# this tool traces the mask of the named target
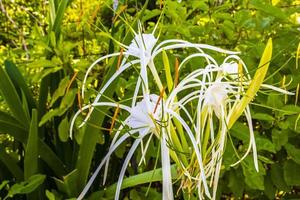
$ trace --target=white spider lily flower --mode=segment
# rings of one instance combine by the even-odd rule
[[[221,116],[221,110],[222,106],[225,106],[225,101],[228,97],[228,89],[227,89],[229,85],[225,83],[223,83],[218,80],[214,82],[206,89],[204,96],[204,102],[203,106],[205,106],[212,107],[214,112],[219,119]]]
[[[157,41],[153,34],[137,34],[132,41],[127,50],[127,52],[128,54],[141,59],[145,65],[150,61],[151,57],[152,51]]]
[[[239,78],[238,77],[238,63],[234,62],[230,62],[232,63],[224,63],[219,67],[221,67],[224,74],[226,76],[228,75],[229,76],[233,79]]]
[[[158,106],[162,103],[158,102],[159,98],[159,96],[152,94],[149,99],[150,100],[148,103],[146,99],[144,99],[136,104],[137,105],[132,108],[131,109],[130,116],[129,116],[126,124],[132,129],[143,128],[139,131],[143,131],[143,129],[149,128],[154,131],[156,127],[155,122],[160,120],[158,114],[160,112],[154,112],[158,107]]]

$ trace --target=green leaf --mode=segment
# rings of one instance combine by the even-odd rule
[[[276,150],[279,151],[283,145],[284,146],[288,141],[288,132],[284,130],[272,129],[272,140]]]
[[[6,180],[5,180],[1,182],[0,187],[0,191],[10,182]]]
[[[47,189],[45,193],[47,195],[45,196],[49,199],[47,200],[55,200],[55,194],[54,194],[48,190]]]
[[[245,177],[245,183],[252,189],[264,190],[264,180],[265,170],[260,161],[259,164],[259,171],[257,172],[254,167],[254,163],[252,158],[248,157],[243,161],[247,164],[246,165],[242,165],[244,177]]]
[[[279,190],[288,192],[290,189],[287,185],[284,179],[283,173],[283,169],[281,165],[278,163],[271,165],[271,167],[270,172],[272,181],[274,184]]]
[[[30,68],[54,68],[58,66],[61,66],[63,64],[61,60],[59,58],[55,57],[54,57],[50,60],[49,60],[42,58],[38,60],[34,61],[31,63],[27,65]]]
[[[69,124],[68,119],[66,116],[61,122],[59,125],[58,130],[59,137],[62,142],[66,142],[68,140],[69,136]]]
[[[67,76],[61,80],[58,87],[53,94],[51,99],[50,106],[51,108],[53,105],[57,100],[57,99],[65,94],[65,91],[69,84],[69,77]]]
[[[58,109],[53,109],[48,112],[44,115],[39,123],[39,127],[40,127],[50,120],[54,117],[57,116],[61,116],[63,113],[61,109],[57,108]]]
[[[140,174],[131,176],[127,178],[124,178],[121,189],[125,189],[131,187],[137,186],[138,185],[147,183],[152,182],[161,181],[163,177],[162,176],[162,170],[160,167],[159,169],[155,169],[150,171],[144,172]],[[104,191],[101,192],[105,192],[106,196],[109,196],[114,194],[116,187],[117,184],[114,184],[110,186]],[[178,178],[178,175],[176,169],[176,165],[172,165],[171,168],[172,179],[174,179]]]
[[[39,142],[39,146],[38,151],[39,149],[39,155],[40,155],[42,160],[46,162],[49,167],[49,168],[53,170],[56,176],[64,176],[62,175],[66,174],[66,167],[62,161],[59,158],[52,150],[51,148],[40,139]]]
[[[71,89],[73,90],[68,91],[64,97],[63,98],[60,104],[60,107],[59,108],[63,110],[64,110],[64,112],[70,107],[73,105],[74,100],[76,96],[77,90],[75,89]]]
[[[267,138],[263,136],[257,135],[256,135],[255,139],[257,147],[258,152],[259,151],[262,150],[270,151],[268,152],[276,153],[275,147],[273,143]]]
[[[288,154],[294,162],[295,162],[300,165],[300,149],[297,148],[291,144],[288,143],[284,146]]]
[[[32,192],[40,186],[44,181],[46,177],[45,175],[37,174],[32,176],[28,179],[29,180],[23,182],[14,184],[9,190],[6,198],[8,197],[12,197],[17,194],[28,194]]]
[[[23,143],[25,143],[27,135],[27,131],[17,120],[7,113],[0,111],[0,132],[2,133],[6,133],[12,136],[17,140]]]
[[[249,128],[244,124],[240,122],[236,122],[232,128],[230,132],[232,136],[233,135],[236,138],[243,141],[245,144],[249,143],[249,138],[250,140],[249,133]],[[276,153],[274,144],[267,138],[261,135],[257,134],[257,132],[255,132],[255,138],[257,149],[258,151],[263,150],[270,151],[268,152]],[[245,147],[246,149],[246,144]]]
[[[274,117],[268,114],[264,113],[256,113],[252,115],[253,120],[254,119],[268,121],[274,121],[275,120]]]
[[[56,13],[55,14],[55,19],[53,23],[52,32],[53,30],[56,36],[56,38],[58,38],[57,36],[59,35],[60,31],[60,29],[62,22],[65,11],[68,4],[69,0],[61,0],[58,8]]]
[[[5,152],[5,146],[4,148],[1,144],[0,146],[0,159],[1,161],[7,168],[16,179],[18,181],[22,181],[23,179],[23,172],[21,168],[19,166],[16,160],[11,157],[10,155]]]
[[[276,193],[276,188],[273,184],[273,183],[269,174],[268,173],[264,180],[264,192],[269,199],[271,200],[275,199]]]
[[[42,118],[39,124],[39,126],[41,126],[50,120],[54,117],[56,116],[60,116],[64,114],[68,109],[68,108],[72,106],[75,99],[76,94],[76,90],[74,89],[72,90],[71,90],[67,93],[66,94],[63,98],[59,107],[60,108],[53,109],[46,113]]]
[[[291,186],[300,186],[300,165],[291,160],[287,160],[284,164],[284,178],[287,184]]]
[[[241,170],[239,167],[239,170],[232,169],[229,173],[229,181],[228,186],[237,198],[241,198],[243,194],[244,188],[244,182],[240,180],[243,180],[244,178]]]
[[[29,120],[24,110],[23,111],[23,106],[19,96],[11,80],[8,76],[6,72],[0,66],[0,90],[5,101],[13,115],[19,122],[21,124],[27,129],[29,126]]]
[[[30,111],[34,108],[36,108],[36,103],[33,97],[33,95],[29,88],[28,87],[24,78],[18,69],[16,65],[12,62],[8,60],[7,59],[4,63],[6,72],[12,81],[16,89],[21,89],[23,92],[26,98],[27,103],[28,101],[28,106],[30,110]]]
[[[163,61],[165,72],[167,82],[168,90],[171,91],[172,91],[173,87],[173,80],[170,68],[170,65],[167,53],[164,51],[162,51],[162,55]]]
[[[250,2],[252,6],[253,6],[257,9],[261,11],[266,13],[267,14],[275,17],[282,20],[287,20],[287,16],[285,14],[281,9],[271,5],[271,4],[264,3],[263,4],[261,0],[251,0]]]
[[[259,89],[265,77],[271,60],[272,54],[272,39],[270,38],[266,46],[262,56],[257,70],[252,80],[246,93],[241,100],[241,101],[234,106],[228,123],[228,128],[229,130],[240,116],[241,116],[245,109],[248,104],[252,101]]]
[[[54,67],[52,68],[48,68],[43,70],[39,73],[34,76],[33,78],[33,82],[38,82],[38,81],[43,79],[48,75],[56,72],[62,69],[62,67]]]
[[[76,196],[78,194],[78,190],[76,186],[77,185],[76,181],[78,177],[78,170],[76,169],[74,170],[62,178],[64,179],[62,180],[55,178],[54,179],[57,186],[60,191],[65,193],[66,194],[70,197],[72,196]]]
[[[39,144],[38,133],[37,114],[37,110],[35,109],[33,109],[32,114],[32,121],[31,121],[29,133],[27,142],[26,146],[24,164],[24,176],[25,180],[26,180],[33,175],[37,173],[38,169],[38,142]]]
[[[197,9],[197,8],[203,11],[208,11],[209,10],[209,6],[204,2],[203,1],[193,0],[191,4],[193,9]]]

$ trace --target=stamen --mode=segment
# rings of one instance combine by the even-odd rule
[[[119,106],[119,105],[118,103],[114,113],[112,120],[110,129],[109,130],[110,135],[112,131],[116,120],[118,114],[120,109]]]
[[[66,94],[68,92],[77,75],[78,73],[78,71],[76,71],[72,77],[70,81],[66,90]]]
[[[164,94],[165,88],[164,86],[160,93],[160,95],[157,101],[155,106],[153,114],[154,112],[154,115],[158,107],[159,103],[161,100]]]
[[[118,70],[119,70],[121,63],[123,55],[124,49],[125,48],[121,48],[120,50],[120,54],[118,58],[117,69]]]

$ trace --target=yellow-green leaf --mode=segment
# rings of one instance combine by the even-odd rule
[[[252,81],[251,82],[248,89],[246,93],[239,103],[235,104],[233,108],[233,110],[228,123],[228,128],[230,129],[236,121],[241,115],[244,111],[247,105],[251,102],[258,91],[266,75],[272,55],[272,41],[271,37],[268,41],[268,42],[264,51],[257,70]]]
[[[167,82],[168,90],[171,91],[173,87],[173,82],[171,73],[169,60],[166,52],[164,51],[162,51],[163,64],[164,64],[166,78]]]

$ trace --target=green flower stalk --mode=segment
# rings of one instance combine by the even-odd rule
[[[181,182],[180,187],[185,191],[197,191],[199,199],[215,199],[222,163],[222,156],[225,150],[228,131],[243,113],[246,118],[250,133],[249,147],[246,152],[233,166],[239,163],[252,151],[255,167],[258,172],[257,152],[249,104],[253,99],[259,88],[271,89],[284,94],[292,94],[284,90],[263,83],[271,57],[272,44],[271,39],[268,43],[259,68],[253,78],[251,78],[244,63],[237,55],[239,53],[204,44],[196,44],[181,40],[173,39],[158,43],[158,39],[153,34],[144,34],[139,31],[129,46],[120,44],[126,51],[122,52],[123,58],[118,69],[100,90],[92,103],[85,106],[75,114],[71,123],[70,136],[72,136],[74,125],[77,118],[84,110],[90,110],[80,127],[87,122],[94,107],[113,107],[120,108],[125,119],[116,129],[114,137],[107,153],[77,199],[82,199],[89,189],[100,170],[104,167],[104,176],[103,185],[106,181],[110,157],[119,146],[129,138],[135,138],[125,158],[120,172],[115,194],[115,199],[119,198],[123,179],[130,160],[139,146],[141,147],[142,157],[140,163],[145,162],[145,155],[149,146],[150,140],[155,139],[160,141],[162,175],[163,199],[174,199],[173,188],[171,172],[171,164],[175,163],[178,170],[178,178]],[[133,68],[138,70],[138,76],[132,98],[129,106],[116,102],[102,100],[102,95],[112,82],[124,72]],[[177,84],[173,81],[166,51],[177,49],[193,49],[194,53],[187,56],[175,70],[179,79]],[[195,58],[204,59],[206,64],[186,74],[182,72],[180,78],[178,75],[190,60]],[[84,78],[82,89],[82,96],[84,96],[86,82],[89,74],[95,65],[105,59],[120,56],[122,53],[115,53],[99,58],[89,67]],[[206,51],[213,51],[228,55],[220,66]],[[164,68],[166,74],[168,94],[157,70]],[[162,55],[163,63],[155,63],[157,55]],[[151,87],[153,80],[157,88]]]

